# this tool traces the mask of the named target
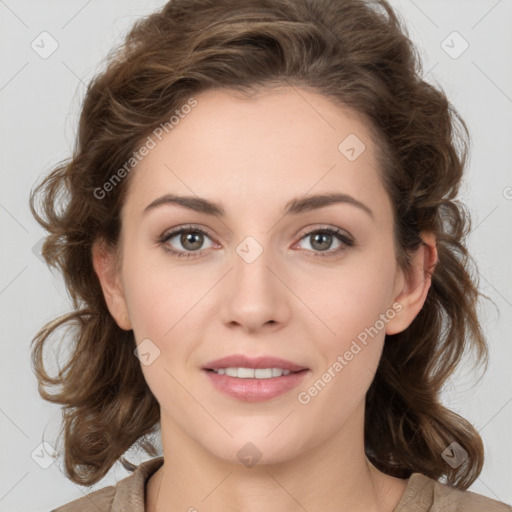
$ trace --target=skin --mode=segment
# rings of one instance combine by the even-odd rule
[[[429,233],[422,233],[424,243],[413,256],[412,270],[406,273],[398,267],[393,239],[392,205],[379,177],[374,142],[358,115],[333,105],[326,97],[301,89],[283,86],[246,99],[225,90],[210,90],[195,96],[199,104],[134,169],[123,209],[120,254],[106,250],[99,241],[93,247],[93,260],[110,311],[122,329],[133,329],[137,344],[148,337],[161,353],[150,365],[141,365],[147,383],[160,405],[164,466],[151,477],[146,487],[146,510],[258,511],[393,511],[408,483],[380,472],[365,458],[363,435],[365,396],[377,368],[386,335],[399,332],[408,327],[422,307],[431,283],[427,273],[437,261],[435,241]],[[304,382],[296,389],[265,402],[247,403],[220,394],[201,370],[208,361],[234,353],[282,357],[310,368]],[[318,380],[365,328],[372,325],[397,302],[402,308],[308,404],[301,404],[296,396]],[[354,205],[344,203],[283,217],[284,204],[294,197],[334,191],[348,194],[372,209],[373,217]],[[221,219],[168,203],[143,213],[146,206],[164,194],[195,195],[222,203],[227,215]],[[190,222],[208,231],[195,258],[174,257],[164,247],[194,253],[177,235],[163,245],[157,241],[161,235]],[[354,239],[354,245],[330,257],[314,257],[322,252],[312,235],[326,227],[340,228]],[[349,161],[337,147],[352,132],[367,146],[355,161]],[[235,250],[247,236],[253,236],[264,252],[249,264]],[[263,455],[254,467],[243,466],[236,453],[250,441]],[[333,254],[343,244],[335,236],[327,250]]]

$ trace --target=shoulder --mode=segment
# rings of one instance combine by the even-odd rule
[[[100,510],[105,512],[112,510],[112,502],[116,491],[114,486],[109,486],[90,493],[82,497],[61,506],[51,511],[52,512],[91,512]]]
[[[469,512],[512,512],[512,508],[510,505],[470,491],[463,491],[437,481],[433,481],[434,506],[433,511],[449,510]]]
[[[406,490],[394,512],[512,512],[512,507],[504,503],[467,490],[464,491],[443,483],[437,481],[419,473],[413,473],[410,478]]]
[[[129,510],[135,512],[144,512],[145,494],[145,489],[146,483],[149,478],[163,463],[163,457],[158,457],[142,463],[136,468],[132,474],[121,480],[114,486],[110,486],[97,490],[53,510],[50,512],[98,512],[99,509],[103,512],[116,512],[122,510]]]

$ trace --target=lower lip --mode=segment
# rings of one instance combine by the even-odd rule
[[[209,370],[202,370],[205,372],[216,389],[229,396],[247,402],[258,402],[268,400],[283,394],[298,386],[308,372],[308,370],[302,371],[268,379],[245,378],[245,379],[218,374]]]

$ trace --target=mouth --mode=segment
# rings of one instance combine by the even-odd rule
[[[272,356],[265,356],[253,357],[240,354],[233,354],[207,363],[202,369],[207,378],[209,383],[213,385],[214,389],[226,396],[240,401],[251,402],[259,402],[272,399],[285,394],[299,385],[310,371],[310,369],[297,363],[284,359]]]

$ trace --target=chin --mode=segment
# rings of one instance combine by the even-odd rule
[[[261,432],[257,432],[252,429],[246,429],[246,433],[236,435],[232,438],[226,435],[224,439],[219,439],[219,443],[213,444],[210,437],[207,444],[203,444],[203,448],[219,459],[231,464],[239,464],[249,468],[255,465],[270,465],[286,463],[298,455],[305,449],[301,441],[292,437],[284,429],[282,438],[275,432],[266,437],[267,433],[262,435]],[[275,428],[275,424],[271,428]]]

